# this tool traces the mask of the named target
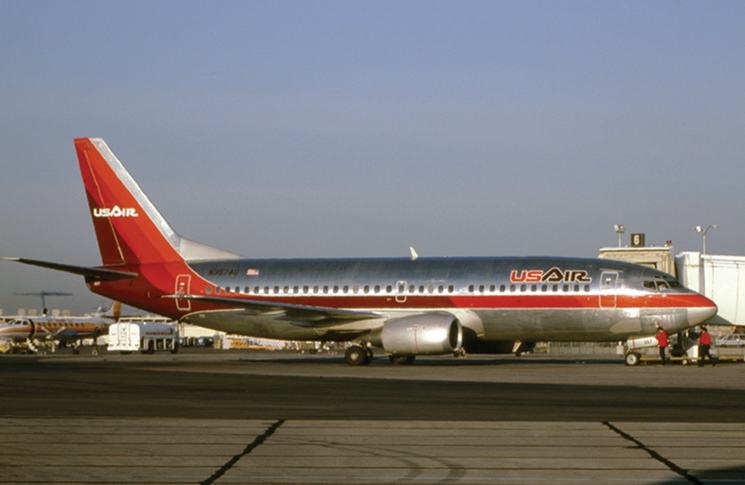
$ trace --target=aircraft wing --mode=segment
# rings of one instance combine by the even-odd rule
[[[106,281],[110,281],[122,279],[130,279],[139,276],[135,273],[99,268],[69,265],[44,261],[22,258],[2,258],[2,259],[45,268],[80,275],[95,280]]]
[[[289,304],[283,303],[220,297],[214,297],[198,295],[167,295],[162,298],[168,298],[197,301],[224,306],[243,308],[245,314],[272,316],[277,319],[289,321],[297,326],[320,327],[337,325],[345,321],[353,321],[378,318],[382,315],[370,312],[362,312],[332,308]]]

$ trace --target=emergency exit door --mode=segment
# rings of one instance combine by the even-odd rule
[[[175,295],[188,295],[190,292],[190,285],[191,275],[183,274],[185,275],[177,275],[176,282]],[[176,305],[178,310],[187,311],[191,311],[191,301],[187,299],[176,299]]]

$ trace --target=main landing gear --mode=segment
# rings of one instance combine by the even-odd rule
[[[373,359],[373,353],[371,347],[354,344],[347,348],[345,354],[345,360],[347,364],[354,366],[369,365]]]
[[[370,346],[363,343],[361,344],[353,344],[346,349],[345,356],[346,363],[353,366],[358,366],[369,365],[373,359],[373,352]],[[389,355],[390,362],[395,365],[409,365],[413,363],[416,357],[412,355]]]

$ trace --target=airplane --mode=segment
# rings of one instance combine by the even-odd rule
[[[49,315],[45,307],[40,317],[26,316],[16,317],[8,323],[0,326],[0,341],[6,342],[12,351],[24,348],[34,352],[38,351],[37,343],[58,343],[63,346],[72,345],[74,354],[79,354],[79,341],[89,338],[94,338],[107,333],[108,327],[120,318],[121,302],[116,302],[107,310],[100,308],[93,314],[80,317],[70,317]]]
[[[349,365],[368,365],[373,359],[372,347],[381,348],[393,364],[411,364],[417,356],[468,353],[520,353],[540,341],[615,342],[656,333],[658,325],[672,334],[697,325],[717,314],[715,302],[681,285],[675,277],[650,268],[608,259],[554,257],[421,257],[412,251],[412,258],[252,259],[186,239],[174,231],[101,138],[77,138],[74,143],[102,260],[101,266],[85,267],[24,258],[5,259],[84,276],[89,289],[97,294],[186,323],[235,334],[283,340],[351,342],[344,356]]]

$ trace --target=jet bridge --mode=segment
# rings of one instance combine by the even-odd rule
[[[705,255],[698,252],[683,252],[675,257],[677,275],[682,284],[712,299],[719,306],[718,314],[707,323],[715,325],[724,325],[745,326],[745,256]]]

